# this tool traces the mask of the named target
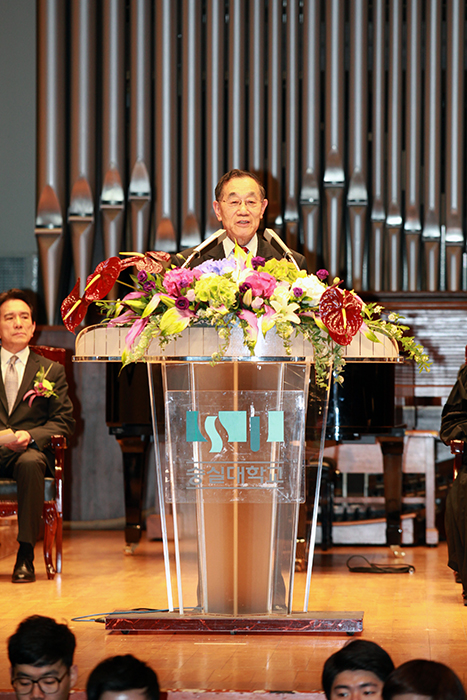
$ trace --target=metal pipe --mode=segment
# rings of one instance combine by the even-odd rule
[[[155,249],[166,251],[178,250],[177,241],[178,217],[177,202],[177,185],[179,149],[178,143],[177,78],[177,4],[171,0],[159,0],[155,4],[155,28],[154,32],[155,62],[154,116],[155,126],[154,152],[155,174]]]
[[[65,171],[65,65],[63,59],[65,48],[65,5],[59,0],[38,0],[37,10],[37,156],[36,177],[37,181],[36,200],[35,235],[38,247],[44,292],[47,323],[53,325],[55,321],[64,247],[64,223],[66,178]]]
[[[149,233],[152,191],[151,184],[151,143],[151,4],[150,0],[133,0],[130,6],[130,118],[129,141],[129,167],[130,177],[128,195],[131,229],[131,249],[137,252],[145,252],[149,246]]]
[[[301,150],[302,158],[302,169],[300,199],[304,246],[304,252],[310,272],[317,269],[317,262],[319,238],[320,187],[321,171],[320,146],[321,127],[320,118],[321,95],[320,76],[320,0],[311,0],[303,7],[303,49],[302,112],[302,146]]]

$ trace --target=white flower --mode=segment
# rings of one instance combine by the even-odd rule
[[[279,306],[286,306],[291,298],[292,294],[290,286],[288,284],[284,285],[278,285],[275,289],[270,299],[271,306],[276,307],[272,302],[274,301],[278,302]]]
[[[317,306],[326,287],[315,275],[309,275],[305,277],[299,277],[292,285],[292,291],[299,288],[304,294],[302,302],[312,306]]]

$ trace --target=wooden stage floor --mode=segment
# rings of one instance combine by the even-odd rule
[[[6,641],[21,619],[37,612],[70,624],[77,638],[78,689],[84,689],[88,673],[100,659],[115,654],[132,653],[150,663],[157,672],[163,689],[182,689],[250,691],[261,690],[310,693],[321,689],[321,671],[324,660],[350,639],[344,635],[294,636],[191,635],[181,634],[157,635],[148,633],[128,634],[106,632],[103,624],[93,621],[80,621],[75,618],[137,608],[163,608],[167,606],[161,543],[143,540],[132,557],[123,554],[123,533],[114,531],[67,531],[64,546],[64,572],[52,582],[46,579],[40,545],[36,549],[37,582],[33,584],[13,585],[10,581],[15,556],[0,559],[0,659],[0,690],[10,689]],[[346,561],[353,554],[363,554],[374,563],[398,563],[386,547],[336,547],[325,553],[317,549],[312,586],[312,611],[364,611],[362,637],[380,643],[391,655],[396,665],[415,657],[436,660],[450,664],[467,686],[467,608],[462,605],[461,588],[446,565],[447,555],[446,546],[443,542],[436,548],[406,548],[404,562],[414,564],[415,574],[373,574],[348,572]],[[296,610],[303,597],[305,573],[296,575]]]

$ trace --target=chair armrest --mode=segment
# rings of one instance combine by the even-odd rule
[[[50,444],[55,453],[55,470],[54,474],[55,480],[56,504],[57,512],[61,517],[63,510],[63,489],[64,467],[64,453],[67,446],[67,441],[65,436],[59,435],[53,435],[50,440]]]
[[[65,436],[59,435],[53,435],[52,437],[51,435],[50,443],[53,449],[66,449],[67,447],[67,440]]]
[[[451,453],[454,454],[454,478],[456,478],[462,466],[462,460],[465,446],[465,442],[462,440],[451,440],[450,443]]]

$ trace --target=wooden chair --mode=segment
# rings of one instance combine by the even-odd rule
[[[67,446],[65,437],[60,435],[53,435],[50,443],[55,455],[55,473],[53,478],[45,477],[43,514],[44,526],[44,537],[43,548],[45,565],[48,579],[52,580],[56,573],[61,573],[62,567],[63,500],[64,452]],[[17,514],[18,505],[17,500],[17,490],[16,481],[8,478],[0,478],[0,517],[9,517]],[[55,348],[44,346],[30,346],[33,351],[42,356],[65,365],[66,352],[65,348]],[[55,541],[55,567],[53,561],[53,549]]]

